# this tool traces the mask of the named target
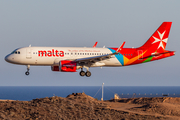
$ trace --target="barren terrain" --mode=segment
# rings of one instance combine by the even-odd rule
[[[99,101],[83,93],[70,94],[65,98],[55,96],[55,97],[46,98],[34,99],[30,101],[14,101],[4,100],[0,101],[0,119],[20,120],[24,120],[24,119],[28,120],[41,119],[53,120],[57,119],[68,120],[80,120],[78,119],[85,120],[99,120],[138,120],[180,120],[180,98],[161,97],[159,98],[138,98],[124,99],[104,101]]]

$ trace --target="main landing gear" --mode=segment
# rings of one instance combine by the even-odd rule
[[[30,67],[30,65],[27,65],[27,72],[26,70],[25,75],[29,76],[27,75],[31,74],[29,73]]]
[[[82,67],[81,70],[79,74],[81,75],[79,76],[83,76],[87,75],[85,76],[90,77],[91,75],[91,73],[87,67],[87,72],[83,71]]]

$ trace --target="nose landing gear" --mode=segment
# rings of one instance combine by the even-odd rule
[[[25,74],[28,75],[29,75],[29,71],[26,71]]]
[[[29,73],[30,67],[30,65],[27,65],[27,72],[26,70],[25,75],[29,76],[27,75],[31,74]]]

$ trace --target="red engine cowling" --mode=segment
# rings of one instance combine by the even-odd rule
[[[60,63],[59,68],[60,68],[62,72],[76,72],[76,69],[77,63],[73,61],[63,60],[64,61],[60,61]]]
[[[59,66],[51,66],[51,70],[54,71],[68,72],[76,72],[76,69],[77,63],[73,61],[64,60],[59,62]]]

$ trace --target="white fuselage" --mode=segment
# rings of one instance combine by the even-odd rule
[[[77,47],[24,47],[15,50],[10,54],[5,57],[5,60],[11,63],[23,65],[48,66],[59,64],[59,61],[64,60],[74,60],[82,58],[87,58],[91,57],[104,55],[112,53],[108,48],[95,48]],[[121,66],[121,64],[115,56],[111,56],[111,59],[109,59],[103,60],[99,62],[95,62],[91,67],[105,66]]]

